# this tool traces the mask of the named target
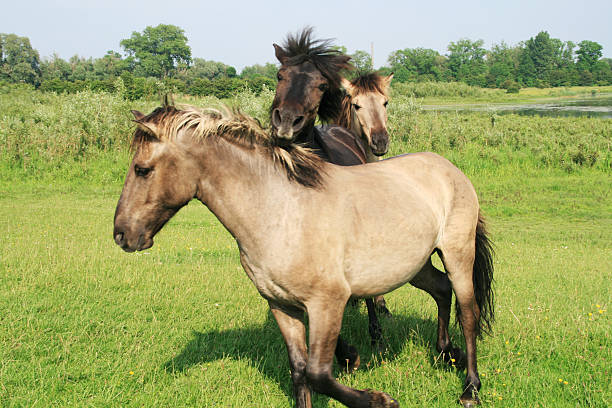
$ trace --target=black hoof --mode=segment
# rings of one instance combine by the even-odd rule
[[[464,408],[473,408],[480,404],[480,401],[477,390],[471,386],[469,386],[460,397],[460,402]]]
[[[358,369],[360,365],[360,357],[358,352],[356,348],[352,346],[349,346],[347,351],[345,355],[336,359],[338,359],[338,363],[343,371],[349,374],[352,373]]]
[[[399,403],[393,398],[387,394],[383,392],[368,390],[366,390],[370,396],[370,400],[369,407],[372,408],[399,408]]]

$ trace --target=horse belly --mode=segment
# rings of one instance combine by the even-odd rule
[[[440,229],[438,217],[421,203],[410,205],[405,204],[404,208],[398,205],[399,211],[388,212],[382,217],[373,217],[362,213],[353,233],[353,238],[348,241],[348,248],[345,259],[344,272],[352,291],[352,295],[356,297],[373,296],[389,292],[411,280],[421,269],[425,263],[430,257],[437,244]],[[421,214],[416,218],[414,214]]]
[[[352,262],[346,265],[345,273],[351,289],[351,293],[353,297],[369,297],[387,293],[403,285],[413,279],[430,257],[433,249],[431,244],[427,245],[423,245],[418,248],[412,248],[403,253],[386,253],[379,257],[366,259],[356,259]]]

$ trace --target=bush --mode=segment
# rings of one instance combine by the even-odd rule
[[[517,82],[510,79],[508,79],[502,84],[501,88],[506,90],[507,93],[519,93],[520,87],[520,86]]]

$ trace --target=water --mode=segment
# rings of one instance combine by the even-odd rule
[[[510,114],[515,114],[532,116],[537,115],[551,117],[583,117],[612,118],[612,96],[604,96],[581,99],[557,101],[548,103],[516,104],[488,104],[454,105],[422,106],[424,111],[453,111],[462,112],[481,111],[499,114],[499,115]]]

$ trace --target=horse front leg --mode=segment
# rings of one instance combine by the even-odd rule
[[[307,303],[307,310],[309,318],[309,351],[306,372],[309,383],[315,391],[327,395],[352,408],[398,408],[399,404],[386,393],[368,390],[357,390],[341,384],[332,376],[332,362],[342,321],[343,313],[347,298],[339,299],[339,295]]]
[[[306,373],[307,361],[307,353],[305,337],[304,314],[302,310],[295,308],[288,308],[284,306],[280,306],[270,301],[269,305],[272,313],[277,322],[287,348],[289,358],[294,397],[296,401],[296,408],[312,408],[311,391],[307,381]]]
[[[448,331],[452,301],[452,286],[447,274],[434,267],[430,258],[419,272],[409,283],[415,287],[425,291],[431,295],[437,304],[438,310],[438,326],[436,346],[436,350],[441,354],[443,361],[450,365],[453,365],[461,369],[465,368],[466,357],[465,353],[459,348],[453,347]]]

